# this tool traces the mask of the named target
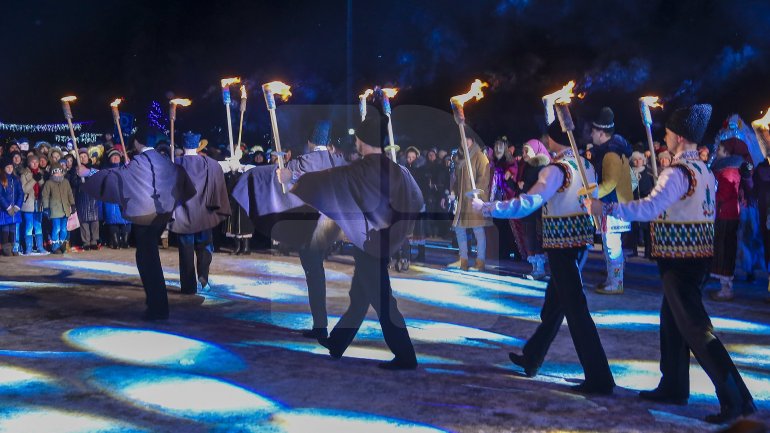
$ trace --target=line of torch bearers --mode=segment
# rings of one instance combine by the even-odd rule
[[[241,79],[237,77],[221,79],[222,96],[226,111],[230,156],[240,159],[244,115],[248,97],[245,84],[241,84]],[[562,129],[568,136],[573,153],[578,156],[578,150],[574,135],[575,126],[569,108],[574,92],[575,82],[571,81],[559,90],[542,97],[547,124],[558,120]],[[381,101],[383,113],[387,119],[388,144],[384,149],[395,163],[399,149],[394,140],[391,101],[398,93],[398,89],[376,86],[366,90],[359,97],[359,110],[362,121],[367,117],[367,101],[371,98]],[[262,85],[262,90],[270,117],[273,140],[279,168],[283,169],[284,161],[276,114],[276,95],[285,103],[291,95],[290,86],[280,81],[273,81]],[[459,131],[461,146],[467,158],[469,154],[465,130],[466,119],[463,104],[474,99],[478,101],[484,97],[483,89],[490,85],[476,78],[467,93],[451,97],[450,102]],[[652,108],[663,108],[658,96],[645,96],[638,99],[640,112],[650,151],[655,154],[652,135]],[[763,153],[770,144],[770,107],[761,119],[753,121],[752,125]],[[237,146],[234,140],[231,115],[231,100],[230,87],[240,83],[240,117]],[[178,107],[189,107],[191,103],[190,99],[176,98],[169,101],[169,113],[171,158],[174,159],[174,127]],[[67,121],[74,148],[77,149],[77,140],[73,125],[73,116],[70,104],[78,99],[75,95],[61,98],[64,116]],[[124,161],[129,161],[120,123],[119,105],[122,101],[119,97],[110,104],[113,117],[123,150]],[[483,191],[477,188],[472,165],[467,163],[471,189],[467,196],[477,198]],[[588,182],[584,167],[578,163],[578,167],[585,189],[585,193],[590,193],[597,186]],[[658,177],[658,170],[655,158],[651,158],[653,174]],[[285,187],[282,183],[282,189],[285,194]],[[79,159],[75,158],[76,162],[79,166]]]

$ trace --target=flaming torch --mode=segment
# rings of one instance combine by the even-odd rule
[[[359,95],[359,110],[362,123],[365,119],[367,114],[367,99],[375,92],[371,89],[367,89],[363,94]]]
[[[401,149],[394,142],[394,136],[392,124],[392,111],[389,99],[395,97],[398,92],[398,88],[382,88],[376,87],[375,91],[381,95],[384,115],[385,114],[388,119],[388,123],[387,127],[389,140],[389,145],[385,147],[385,152],[390,152],[392,161],[397,163],[397,152]]]
[[[275,81],[263,84],[262,88],[266,103],[270,116],[274,141],[278,164],[280,169],[284,169],[284,153],[282,152],[276,115],[276,104],[275,95],[279,95],[282,101],[287,101],[291,94],[289,86],[279,81]],[[281,184],[283,193],[286,193],[286,188],[284,184]]]
[[[569,139],[571,148],[577,162],[577,167],[583,183],[582,193],[589,195],[598,187],[595,183],[589,183],[584,165],[580,162],[580,157],[574,135],[575,126],[569,108],[571,97],[575,96],[572,91],[575,83],[571,81],[560,90],[544,97],[554,101],[556,114],[561,126],[562,131],[566,133]],[[594,217],[592,222],[598,230],[601,226],[598,218]]]
[[[110,105],[114,122],[116,126],[120,140],[121,146],[122,147],[125,164],[129,163],[126,146],[124,140],[120,124],[120,120],[119,105],[122,101],[120,98],[116,98]]]
[[[73,124],[72,122],[73,116],[70,105],[70,102],[73,102],[77,100],[77,96],[68,96],[61,98],[61,99],[64,116],[67,121],[72,141],[75,154],[75,160],[78,167],[80,164],[77,152],[78,147]]]
[[[647,96],[639,98],[639,106],[642,119],[646,132],[648,144],[651,154],[653,174],[657,179],[658,175],[658,171],[651,128],[652,125],[651,108],[660,107],[660,108],[664,107],[659,102],[659,97],[655,96]]]
[[[233,78],[226,78],[221,80],[221,84],[222,92],[223,102],[226,108],[227,119],[227,123],[229,138],[229,148],[231,157],[234,157],[234,147],[232,125],[231,119],[230,102],[231,104],[230,86],[234,84],[239,84],[241,81],[239,77],[235,77]]]
[[[464,150],[472,190],[467,193],[468,197],[478,198],[479,194],[484,190],[477,189],[466,138],[465,129],[465,124],[464,103],[474,98],[477,101],[484,97],[482,89],[488,87],[488,83],[476,79],[472,84],[470,89],[467,93],[450,98],[450,102],[453,110],[455,120],[458,125],[461,139],[461,144]]]
[[[187,107],[191,105],[191,100],[187,99],[182,99],[179,98],[170,100],[170,110],[169,114],[170,128],[170,147],[171,159],[172,163],[175,162],[175,150],[174,131],[174,127],[176,118],[177,106]]]
[[[241,152],[242,134],[243,128],[243,124],[244,114],[246,109],[247,103],[247,93],[245,85],[241,85],[240,90],[241,99],[240,108],[240,117],[238,139],[238,145],[237,149],[240,154]],[[240,160],[240,157],[237,158]]]
[[[765,157],[767,157],[767,151],[770,144],[770,107],[768,109],[763,117],[752,122],[752,126],[759,143],[760,143],[760,149]]]

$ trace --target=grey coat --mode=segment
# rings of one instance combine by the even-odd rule
[[[20,178],[24,195],[24,201],[21,208],[21,212],[38,212],[42,211],[42,204],[38,197],[35,196],[34,187],[36,183],[40,185],[40,190],[42,191],[44,184],[44,180],[36,181],[33,176],[32,171],[28,168],[26,168],[21,171]],[[41,175],[43,172],[41,169],[40,171]]]
[[[128,165],[99,171],[86,180],[82,188],[89,194],[98,200],[119,204],[125,218],[135,224],[146,225],[161,223],[169,218],[171,213],[178,204],[188,200],[195,195],[195,189],[189,177],[182,167],[176,165],[153,149],[149,149],[136,156]]]
[[[197,233],[215,227],[231,214],[231,209],[223,171],[218,163],[207,156],[199,155],[185,155],[177,159],[177,164],[182,167],[189,176],[196,191],[194,196],[180,205],[175,211],[174,218],[169,228],[175,233],[186,234]]]

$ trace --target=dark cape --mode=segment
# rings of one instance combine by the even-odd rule
[[[303,201],[325,215],[334,220],[353,244],[370,255],[381,258],[390,256],[400,249],[407,237],[411,234],[423,203],[423,197],[416,182],[407,169],[394,163],[382,154],[365,155],[365,157],[346,166],[303,175],[293,187],[292,192]]]
[[[232,196],[251,219],[256,229],[266,236],[294,247],[299,247],[308,242],[315,228],[319,216],[317,211],[304,203],[299,197],[288,191],[291,186],[287,185],[287,193],[283,193],[276,176],[277,165],[265,165],[252,168],[241,176],[232,190]],[[342,155],[334,154],[324,150],[319,150],[302,155],[288,162],[286,168],[300,175],[300,180],[305,174],[347,165]]]
[[[98,200],[119,204],[125,218],[135,224],[149,225],[169,217],[177,204],[186,201],[195,195],[195,189],[189,177],[182,168],[175,164],[152,149],[138,155],[126,166],[99,171],[88,178],[81,187],[87,193]]]
[[[185,155],[177,159],[177,164],[182,167],[189,176],[196,190],[196,194],[176,208],[174,218],[169,228],[173,232],[183,234],[192,234],[213,228],[222,222],[225,218],[231,214],[231,209],[224,174],[219,164],[214,160],[204,155]]]

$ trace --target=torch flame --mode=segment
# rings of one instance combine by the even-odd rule
[[[484,94],[482,89],[489,86],[489,84],[478,79],[475,79],[471,86],[470,91],[464,94],[455,96],[451,98],[452,102],[458,103],[461,107],[466,102],[474,98],[478,101],[483,98]]]
[[[284,83],[279,81],[272,81],[274,82],[267,83],[263,85],[263,90],[271,92],[275,95],[279,95],[282,101],[287,101],[292,94],[290,91],[291,87]]]
[[[359,95],[359,98],[361,98],[365,100],[369,98],[374,92],[374,90],[372,89],[367,89],[363,94]]]
[[[752,126],[760,128],[768,129],[770,125],[770,108],[768,108],[768,109],[763,117],[752,122]]]
[[[117,98],[109,105],[112,107],[113,107],[117,108],[122,101],[122,99],[118,98]]]
[[[573,90],[575,86],[575,81],[569,81],[566,85],[559,90],[555,92],[544,96],[543,100],[551,104],[558,102],[563,103],[569,103],[574,95]]]
[[[71,102],[77,100],[77,97],[75,96],[68,96],[61,98],[61,101],[64,102]]]
[[[641,98],[640,98],[648,107],[653,108],[663,108],[663,105],[659,102],[660,98],[656,96],[645,96]]]
[[[245,85],[241,85],[240,87],[240,91],[241,99],[247,99],[247,93]]]
[[[177,98],[178,99],[174,99],[170,100],[170,103],[174,105],[183,106],[181,107],[186,107],[191,105],[191,100],[187,99]]]
[[[231,85],[235,84],[239,84],[241,81],[240,77],[232,77],[234,78],[229,78],[221,79],[221,87],[224,88],[228,87]]]
[[[381,90],[386,97],[390,99],[391,98],[395,97],[399,90],[398,88],[382,88]]]

